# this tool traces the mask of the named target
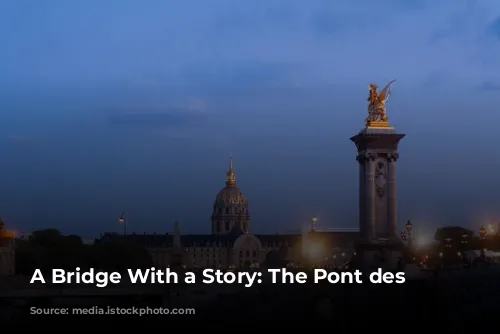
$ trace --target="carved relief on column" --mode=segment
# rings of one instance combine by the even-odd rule
[[[379,198],[380,197],[384,197],[386,193],[387,187],[387,170],[386,172],[387,167],[385,163],[382,161],[378,161],[376,162],[375,175],[375,180],[376,192]]]
[[[392,152],[387,154],[387,160],[390,162],[396,162],[399,158],[399,153],[395,152]]]
[[[391,234],[391,236],[397,238],[398,234],[398,222],[397,199],[397,193],[396,170],[396,162],[399,158],[399,154],[395,152],[387,153],[387,160],[388,164],[387,173],[387,188],[388,196],[387,200],[388,210],[388,229]]]
[[[370,152],[362,152],[364,153],[357,156],[363,156],[364,164],[364,173],[363,198],[363,221],[361,224],[364,228],[365,233],[364,236],[367,240],[371,240],[375,238],[376,224],[376,215],[375,198],[376,194],[375,183],[375,161],[378,155]]]

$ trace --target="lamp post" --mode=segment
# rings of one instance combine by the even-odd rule
[[[465,249],[468,242],[468,237],[469,237],[468,233],[464,232],[461,236],[462,239],[461,240],[462,247]]]
[[[316,216],[313,216],[311,219],[311,232],[315,232],[316,230],[316,223],[317,219]]]
[[[480,238],[481,240],[485,240],[486,238],[487,231],[486,230],[482,225],[479,230]]]
[[[481,252],[481,256],[484,257],[485,255],[485,251],[486,247],[485,243],[487,232],[486,230],[482,225],[479,230],[480,242]]]
[[[401,239],[408,242],[408,248],[411,249],[413,248],[413,241],[415,238],[415,231],[411,222],[409,219],[405,225],[405,229],[401,232]]]
[[[467,260],[467,256],[465,252],[468,248],[467,246],[468,242],[468,237],[469,237],[468,233],[464,231],[461,236],[461,247],[462,251],[458,253],[464,263]]]
[[[452,238],[448,238],[450,237],[446,238],[445,239],[445,247],[450,248],[452,247]]]
[[[123,224],[123,235],[126,236],[127,234],[127,221],[125,215],[125,214],[126,213],[122,212],[119,218],[119,222]]]

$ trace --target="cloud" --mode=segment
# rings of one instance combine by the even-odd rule
[[[186,101],[180,103],[176,105],[176,108],[180,110],[184,110],[190,112],[199,113],[203,113],[207,111],[208,109],[208,102],[202,99],[198,98],[191,98]]]
[[[146,127],[148,128],[152,127],[157,128],[176,128],[193,126],[201,121],[201,115],[197,113],[193,113],[193,110],[187,109],[179,109],[171,108],[169,109],[160,111],[156,110],[118,111],[109,113],[108,118],[109,124],[114,127],[127,127],[142,128]]]
[[[267,89],[281,84],[285,82],[290,82],[292,77],[298,73],[302,73],[307,70],[301,64],[280,62],[271,62],[250,61],[246,62],[236,62],[211,66],[204,64],[193,66],[185,69],[181,74],[182,82],[190,86],[200,87],[201,89],[210,91],[224,88],[228,88],[234,91],[245,89],[243,90]]]
[[[9,135],[8,137],[7,135],[7,140],[10,142],[18,144],[29,144],[33,142],[34,140],[31,136],[23,135]]]
[[[497,17],[491,22],[487,28],[487,32],[491,34],[500,40],[500,17]]]
[[[479,86],[479,90],[482,91],[487,91],[485,92],[492,91],[499,91],[500,89],[500,84],[491,82],[484,82],[483,84]]]
[[[11,4],[8,12],[12,14],[0,22],[0,28],[14,32],[0,37],[0,42],[8,52],[0,56],[3,79],[30,82],[37,80],[64,83],[76,80],[92,83],[120,82],[174,85],[212,82],[214,89],[244,85],[249,87],[294,85],[304,81],[326,84],[355,83],[377,80],[385,81],[396,77],[403,81],[420,85],[433,73],[441,71],[450,73],[450,81],[457,85],[477,85],[500,68],[500,45],[498,38],[500,31],[500,3],[494,0],[462,1],[391,0],[379,1],[305,1],[301,0],[237,2],[226,0],[199,1],[189,0],[172,4],[154,0],[146,9],[137,1],[127,0],[119,7],[88,0],[75,11],[72,4],[39,4],[41,14],[31,18],[38,29],[27,29],[17,23],[25,12],[21,5]],[[78,13],[78,20],[70,18],[73,11]],[[142,17],[135,15],[139,9]]]

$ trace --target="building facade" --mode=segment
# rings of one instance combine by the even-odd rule
[[[355,240],[358,236],[358,232],[319,232],[312,229],[306,233],[254,235],[251,231],[249,203],[242,191],[237,187],[236,176],[231,157],[224,187],[220,190],[216,196],[211,217],[211,234],[182,234],[180,223],[175,224],[173,233],[146,235],[133,234],[125,236],[106,234],[102,237],[101,241],[111,238],[124,237],[134,242],[143,244],[148,250],[156,268],[164,268],[181,259],[183,266],[187,268],[247,268],[258,267],[270,262],[279,262],[291,265],[297,265],[314,263],[319,265],[334,264],[340,264],[347,261],[353,254]]]

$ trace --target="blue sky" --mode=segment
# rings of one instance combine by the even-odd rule
[[[229,152],[233,151],[239,186],[249,198],[253,232],[270,233],[296,230],[314,214],[324,226],[353,227],[357,225],[357,169],[354,146],[348,139],[362,127],[366,111],[367,84],[396,80],[388,107],[389,118],[396,129],[409,135],[402,141],[398,173],[401,223],[409,219],[424,232],[440,225],[457,224],[477,228],[485,222],[500,221],[497,135],[500,122],[500,3],[496,1],[420,1],[416,0],[348,1],[245,1],[215,0],[155,1],[109,0],[103,1],[15,0],[0,2],[0,112],[2,160],[0,210],[8,224],[21,231],[50,226],[90,236],[103,231],[120,231],[116,216],[126,210],[131,231],[163,233],[172,229],[173,220],[180,220],[183,232],[209,232],[211,207],[215,195],[223,185]]]

